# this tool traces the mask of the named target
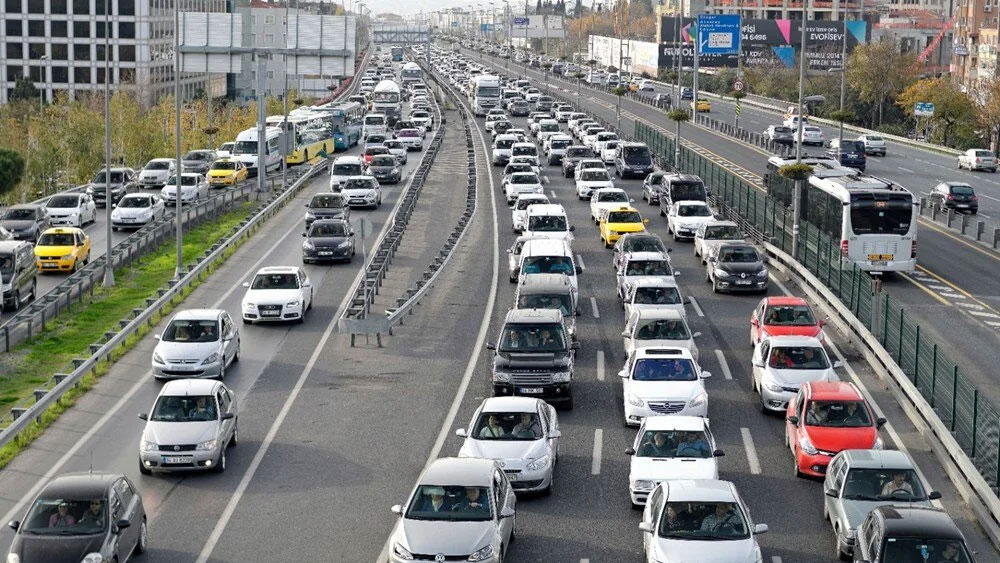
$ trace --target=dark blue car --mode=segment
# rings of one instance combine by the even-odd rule
[[[832,158],[838,159],[843,166],[854,168],[862,172],[865,172],[867,162],[864,144],[860,141],[844,139],[838,148],[838,138],[830,141],[830,147],[826,153]]]

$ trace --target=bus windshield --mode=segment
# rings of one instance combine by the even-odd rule
[[[908,194],[894,194],[885,199],[877,199],[871,194],[858,194],[851,196],[850,211],[852,229],[855,235],[870,234],[883,234],[904,235],[909,232],[913,216],[912,196]]]

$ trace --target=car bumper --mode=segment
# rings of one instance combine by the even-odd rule
[[[953,209],[957,211],[968,212],[978,211],[978,204],[963,203],[947,202],[946,200],[945,207],[948,209]]]
[[[768,278],[759,279],[755,278],[746,280],[750,283],[744,284],[740,282],[745,281],[741,278],[718,278],[717,283],[720,291],[727,292],[757,292],[766,290],[768,286]]]
[[[349,245],[347,248],[318,248],[314,250],[303,250],[303,259],[310,261],[342,260],[351,258],[352,254],[352,249]]]
[[[243,310],[242,316],[244,321],[259,322],[283,322],[302,318],[302,312],[301,305],[293,308],[284,307],[275,315],[262,315],[259,309],[254,311]]]
[[[865,153],[868,155],[886,156],[886,147],[875,147],[867,148],[866,146]]]
[[[648,417],[665,415],[649,408],[646,402],[642,407],[638,407],[630,403],[626,400],[624,403],[624,413],[625,423],[629,426],[638,426]],[[705,403],[697,407],[692,407],[686,404],[678,411],[669,413],[669,415],[706,417],[708,413],[708,403],[706,400]]]
[[[355,207],[374,206],[378,199],[376,194],[372,193],[370,194],[345,196],[347,199],[347,203],[349,207]]]
[[[141,179],[138,186],[144,189],[161,188],[165,185],[166,179]]]
[[[140,452],[140,461],[148,470],[159,472],[187,472],[206,471],[214,469],[223,445],[213,450],[176,452],[164,451]]]
[[[212,187],[227,186],[231,186],[236,184],[236,180],[235,176],[231,176],[227,177],[212,177],[208,178],[208,184]]]
[[[806,475],[814,477],[824,477],[826,474],[826,470],[832,457],[821,453],[813,455],[806,454],[797,448],[796,455],[796,462],[800,472]]]
[[[789,401],[795,397],[797,393],[788,391],[775,392],[768,389],[762,384],[760,389],[761,395],[762,406],[766,409],[773,412],[785,412]]]
[[[113,219],[111,224],[115,227],[124,228],[140,228],[152,222],[155,220],[151,217],[145,220],[133,219]]]
[[[620,173],[623,178],[625,177],[640,176],[644,177],[653,171],[652,167],[645,167],[641,168],[635,167],[628,167],[626,166],[621,169]]]
[[[645,490],[636,490],[631,482],[629,485],[629,494],[631,502],[635,505],[642,506],[646,504],[649,495],[653,489]]]
[[[494,396],[527,396],[540,398],[548,402],[563,402],[572,400],[571,384],[567,383],[540,385],[536,385],[529,387],[516,386],[510,383],[500,383],[494,382],[493,385]]]
[[[414,559],[404,559],[391,552],[388,559],[389,563],[402,563],[425,562],[435,562],[435,555],[419,556]],[[466,561],[468,556],[449,556],[447,560],[450,561]],[[483,560],[482,563],[499,563],[500,560],[498,556],[496,556]]]
[[[182,366],[175,366],[168,364],[160,364],[153,362],[152,367],[153,377],[157,379],[174,379],[197,378],[210,378],[219,377],[222,371],[221,362],[206,365]],[[190,367],[194,369],[182,369]]]
[[[36,259],[36,266],[40,272],[57,271],[71,271],[75,264],[75,260],[71,259],[49,260],[40,260]]]
[[[674,229],[675,236],[679,239],[688,239],[693,240],[697,229],[693,228],[689,228],[677,226]]]
[[[54,217],[50,216],[50,224],[53,226],[63,225],[70,226],[75,226],[81,223],[81,219],[79,217],[75,218],[69,217]]]
[[[552,472],[553,466],[551,462],[544,469],[532,471],[524,469],[503,469],[510,482],[513,489],[517,492],[529,493],[541,491],[549,487],[552,480]]]

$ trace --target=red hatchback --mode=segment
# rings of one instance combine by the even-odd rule
[[[794,472],[797,477],[808,476],[823,477],[831,458],[844,449],[882,449],[883,444],[877,430],[887,421],[882,418],[876,418],[857,387],[850,382],[809,382],[802,386],[797,396],[789,402],[786,414],[786,442],[794,457]]]
[[[823,342],[823,328],[825,321],[817,319],[812,309],[804,299],[798,297],[770,296],[762,299],[754,309],[750,319],[750,336],[751,346],[755,346],[765,336],[802,336],[815,337]]]

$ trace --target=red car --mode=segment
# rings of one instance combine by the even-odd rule
[[[876,418],[860,391],[852,382],[809,382],[802,386],[797,396],[789,402],[786,414],[786,441],[795,459],[794,470],[796,477],[808,476],[823,477],[830,460],[840,451],[848,449],[882,449],[883,444],[877,430],[887,421],[883,418]]]
[[[825,320],[818,320],[810,306],[804,299],[798,297],[770,296],[762,299],[754,309],[750,319],[750,336],[751,346],[755,347],[764,336],[800,336],[817,337],[822,343],[823,339],[822,329],[825,324]]]

